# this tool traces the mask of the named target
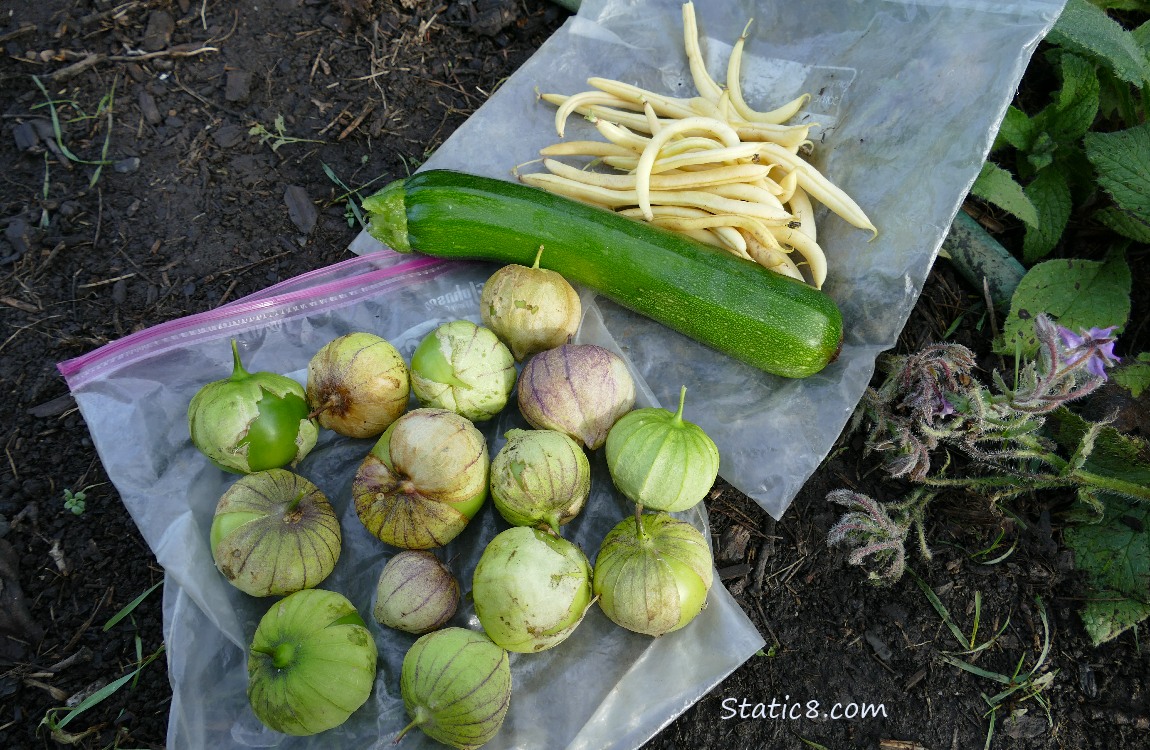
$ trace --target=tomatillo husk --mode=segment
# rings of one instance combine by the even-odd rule
[[[539,267],[544,249],[541,245],[531,267],[515,264],[509,264],[499,269],[484,283],[480,300],[482,322],[496,334],[509,348],[517,361],[523,361],[527,356],[568,343],[577,332],[581,321],[582,309],[578,293],[560,273]]]
[[[486,546],[474,570],[472,594],[476,614],[488,636],[498,645],[510,651],[529,653],[552,648],[568,638],[582,620],[593,601],[591,589],[592,568],[585,555],[576,545],[551,533],[528,527],[514,527],[498,534]]]
[[[636,396],[634,381],[623,359],[606,348],[590,344],[567,344],[533,355],[523,368],[518,380],[518,403],[521,413],[530,425],[539,429],[551,429],[564,433],[592,451],[598,448],[606,441],[608,432],[617,420],[633,408]]]
[[[458,320],[439,326],[421,341],[412,356],[410,372],[412,390],[422,406],[449,410],[473,421],[483,421],[496,415],[505,407],[516,380],[514,356],[492,331],[466,320]]]
[[[285,469],[273,469],[242,476],[223,494],[217,504],[210,532],[210,545],[216,567],[232,585],[250,595],[259,597],[288,594],[318,585],[332,572],[341,552],[341,532],[336,513],[324,494],[310,481]]]
[[[460,601],[460,589],[458,581],[444,563],[432,553],[425,550],[403,550],[390,558],[381,571],[377,584],[373,617],[382,625],[421,635],[443,626],[454,616]]]
[[[487,498],[489,459],[485,438],[470,421],[450,410],[422,408],[413,410],[399,418],[384,432],[356,472],[351,491],[358,516],[368,530],[386,544],[409,549],[425,549],[445,545],[460,534]]]
[[[306,391],[307,402],[320,426],[345,436],[356,438],[377,437],[406,410],[410,389],[407,365],[398,350],[387,340],[368,332],[354,332],[339,337],[325,344],[309,361]]]
[[[697,616],[704,606],[713,580],[713,561],[707,539],[695,526],[662,512],[644,513],[637,511],[636,516],[621,521],[604,538],[596,558],[593,587],[601,609],[615,623],[634,632],[657,636],[680,629]]]
[[[583,508],[590,493],[591,479],[590,463],[583,448],[567,435],[553,430],[526,430],[512,429],[506,433],[506,442],[493,459],[490,470],[490,488],[492,500],[498,512],[509,523],[519,526],[546,526],[558,535],[560,526],[574,519]]]
[[[434,740],[464,750],[475,750],[491,740],[500,730],[510,704],[512,681],[508,654],[483,634],[459,627],[450,627],[427,634],[416,640],[404,657],[401,670],[401,695],[411,723],[400,732],[393,744],[397,743],[413,728],[417,727]]]
[[[249,651],[247,696],[255,715],[269,728],[289,735],[311,735],[339,726],[368,700],[376,675],[377,650],[373,637],[350,601],[340,594],[319,589],[305,589],[276,602],[260,620]]]
[[[235,340],[231,344],[233,356],[233,371],[231,377],[206,384],[191,399],[188,409],[189,433],[194,446],[219,468],[234,473],[247,473],[295,464],[310,452],[318,437],[318,427],[310,417],[303,386],[290,378],[273,372],[247,373],[241,362]]]
[[[645,408],[632,411],[618,420],[608,433],[605,452],[609,471],[615,486],[628,498],[647,509],[674,512],[684,511],[694,506],[708,494],[717,477],[720,459],[717,447],[711,438],[698,426],[683,419],[683,409],[686,391],[685,386],[681,389],[678,411],[672,412],[659,408]]]

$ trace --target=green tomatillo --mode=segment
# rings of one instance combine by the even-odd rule
[[[597,555],[594,572],[593,591],[603,612],[615,623],[634,632],[657,636],[682,628],[697,616],[704,606],[713,580],[713,562],[707,539],[695,526],[662,512],[643,513],[637,509],[635,517],[625,519],[608,532]]]
[[[672,412],[659,408],[645,408],[632,411],[617,421],[608,432],[605,449],[608,468],[614,484],[626,497],[645,508],[670,512],[685,511],[700,502],[709,492],[717,477],[720,460],[717,446],[701,427],[682,419],[686,390],[685,386],[681,389],[678,411]]]
[[[517,374],[513,354],[492,330],[465,320],[457,320],[439,326],[424,338],[413,353],[410,366],[411,389],[423,407],[448,409],[472,421],[482,421],[492,418],[503,409],[515,384]]]
[[[503,519],[514,525],[548,528],[558,535],[560,526],[574,519],[582,510],[589,496],[591,485],[591,467],[584,449],[573,439],[558,431],[511,429],[506,434],[506,442],[493,459],[490,468],[490,489],[493,503]]]
[[[483,634],[459,627],[448,627],[423,636],[415,641],[404,657],[401,670],[401,695],[411,723],[401,731],[392,744],[396,744],[415,726],[438,742],[463,750],[475,750],[490,741],[500,730],[510,705],[512,680],[508,654]]]
[[[371,633],[350,601],[339,593],[318,589],[305,589],[276,602],[260,620],[249,651],[247,696],[254,713],[266,726],[281,733],[300,736],[317,734],[342,724],[368,700],[375,679],[378,652]]]
[[[472,584],[472,595],[476,615],[488,636],[498,645],[507,650],[522,653],[534,653],[554,647],[567,639],[581,622],[593,601],[591,588],[592,568],[584,553],[574,544],[549,532],[523,526],[516,526],[501,532],[488,543],[475,567]]]
[[[213,464],[226,471],[243,474],[295,464],[311,451],[318,437],[318,427],[310,417],[304,388],[293,379],[273,372],[249,373],[243,368],[236,343],[232,340],[233,370],[231,377],[206,384],[192,398],[188,410],[189,431],[193,443]]]
[[[280,596],[318,585],[331,573],[340,555],[342,536],[335,510],[320,489],[307,479],[284,469],[271,469],[242,476],[223,494],[217,504],[210,531],[211,552],[218,570],[235,587],[252,596]]]

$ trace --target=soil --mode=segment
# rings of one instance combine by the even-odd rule
[[[0,3],[2,117],[0,199],[0,378],[4,389],[0,417],[0,747],[164,748],[171,691],[163,657],[149,663],[133,681],[55,732],[43,720],[124,675],[163,645],[160,592],[156,591],[110,629],[106,621],[164,577],[109,481],[56,364],[155,323],[214,308],[294,275],[344,259],[357,230],[346,220],[343,193],[323,166],[349,187],[402,176],[417,166],[566,19],[567,10],[541,0],[265,0],[258,11],[193,0],[48,0]],[[873,587],[824,540],[839,512],[826,494],[843,486],[894,498],[906,489],[883,481],[858,436],[846,435],[778,523],[720,480],[708,501],[721,577],[769,645],[651,740],[648,748],[983,748],[990,720],[985,699],[1004,687],[941,660],[954,639],[910,575],[891,588]],[[1009,675],[1036,663],[1046,615],[1052,647],[1039,675],[1050,681],[1038,697],[1013,699],[997,713],[992,747],[1140,749],[1150,744],[1150,656],[1142,646],[1146,625],[1098,648],[1091,646],[1076,611],[1086,591],[1060,541],[1059,496],[1029,497],[1008,518],[973,496],[954,496],[931,514],[932,563],[910,562],[964,627],[973,621],[975,596],[981,596],[981,633],[1003,631],[995,645],[973,658],[981,669]],[[948,331],[960,312],[981,309],[981,296],[940,261],[899,344],[905,352],[946,336],[985,351],[973,314]],[[1016,548],[1001,564],[979,564],[971,554],[990,547]],[[85,495],[82,515],[64,508],[65,490]],[[1148,307],[1143,289],[1135,307],[1143,321]],[[822,716],[841,702],[846,719]],[[808,701],[819,701],[818,719],[807,718]]]

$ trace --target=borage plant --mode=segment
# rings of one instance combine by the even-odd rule
[[[828,542],[852,546],[851,564],[876,564],[869,577],[876,582],[894,582],[904,571],[905,540],[914,530],[924,557],[930,559],[922,522],[928,505],[942,488],[966,488],[986,495],[992,505],[1036,490],[1069,489],[1099,518],[1104,511],[1103,494],[1150,500],[1150,487],[1094,465],[1090,460],[1106,422],[1085,423],[1078,417],[1073,443],[1066,439],[1067,430],[1051,430],[1073,420],[1065,405],[1096,390],[1107,378],[1107,369],[1118,362],[1112,328],[1073,332],[1042,316],[1035,318],[1034,333],[1040,345],[1036,358],[1023,361],[1010,383],[996,369],[989,387],[974,379],[975,359],[970,349],[953,343],[934,344],[912,355],[889,358],[886,381],[865,393],[851,428],[867,427],[866,449],[887,454],[882,466],[892,478],[903,478],[920,485],[907,501],[885,505],[858,493],[833,492],[827,499],[852,508],[830,531]],[[951,452],[966,456],[962,472],[951,471]],[[940,467],[934,465],[937,452],[947,456]]]

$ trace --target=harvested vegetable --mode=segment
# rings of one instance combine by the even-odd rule
[[[568,638],[580,623],[593,601],[591,590],[592,569],[585,555],[576,545],[551,533],[527,527],[513,527],[495,536],[486,546],[474,571],[472,592],[476,614],[486,633],[497,645],[509,651],[531,653],[552,648]]]
[[[483,634],[455,626],[428,634],[415,641],[404,658],[401,670],[401,695],[411,722],[394,740],[395,745],[415,726],[436,741],[464,750],[473,750],[487,743],[499,732],[510,704],[512,682],[508,654]]]
[[[544,248],[540,246],[533,265],[528,267],[517,264],[509,264],[497,270],[484,284],[480,301],[482,321],[506,343],[517,361],[521,361],[529,355],[568,343],[576,333],[580,324],[582,310],[578,293],[559,273],[539,267]]]
[[[210,531],[210,545],[216,567],[233,586],[252,596],[280,596],[318,585],[332,572],[340,554],[342,537],[336,513],[324,494],[308,479],[283,469],[272,469],[243,476],[224,493],[217,504]]]
[[[643,513],[637,509],[635,517],[622,520],[605,537],[596,558],[593,589],[602,610],[613,622],[635,632],[657,636],[682,628],[697,616],[704,606],[713,580],[713,562],[707,540],[697,528],[666,513]]]
[[[683,4],[684,48],[698,96],[687,98],[667,96],[619,81],[593,77],[587,80],[594,89],[570,96],[543,94],[542,99],[557,106],[555,120],[557,135],[564,137],[566,118],[578,112],[592,121],[605,140],[562,142],[541,151],[547,173],[519,175],[523,182],[677,231],[756,262],[783,275],[802,280],[804,265],[812,285],[821,289],[827,274],[826,256],[817,242],[812,197],[853,226],[878,233],[856,202],[799,155],[809,145],[810,124],[786,125],[810,98],[807,93],[768,112],[754,111],[743,98],[740,74],[746,29],[737,41],[728,61],[724,88],[710,77],[702,57],[693,3]],[[553,157],[584,157],[620,171],[619,175],[571,166]]]
[[[492,331],[466,320],[458,320],[441,325],[423,339],[412,355],[411,370],[412,389],[423,406],[451,410],[472,421],[483,421],[492,417],[503,409],[515,384],[516,373],[513,355]]]
[[[230,377],[204,385],[193,397],[188,408],[189,431],[193,444],[214,464],[223,470],[235,473],[245,473],[283,467],[300,461],[314,446],[318,436],[318,427],[310,417],[303,387],[291,378],[272,372],[249,373],[243,367],[235,340],[231,342],[233,358],[233,371]]]
[[[639,505],[652,510],[675,512],[687,510],[702,500],[713,486],[718,473],[720,459],[717,446],[701,427],[682,418],[686,392],[685,386],[680,393],[678,412],[672,412],[659,408],[645,408],[632,411],[622,417],[611,429],[607,438],[605,451],[608,468],[614,484],[624,495]]]
[[[635,400],[634,382],[623,359],[606,348],[589,344],[567,344],[535,355],[527,362],[519,376],[518,403],[522,415],[533,427],[561,432],[593,451],[603,445],[613,424],[633,407]]]
[[[410,411],[395,421],[382,435],[357,470],[352,489],[357,515],[369,531],[386,544],[409,549],[424,549],[443,546],[462,532],[487,497],[489,460],[485,437],[470,421],[450,410],[422,408]]]
[[[511,429],[506,435],[507,441],[492,460],[490,471],[490,493],[496,509],[507,522],[519,526],[545,527],[558,534],[560,527],[575,518],[584,507],[591,488],[591,470],[589,461],[582,447],[567,435],[553,430],[527,430]]]
[[[247,695],[252,709],[261,722],[275,731],[296,736],[313,735],[339,726],[367,701],[375,679],[378,654],[372,635],[350,601],[336,592],[314,589],[306,589],[290,595],[274,604],[260,620],[249,651]]]
[[[391,184],[364,200],[371,235],[400,252],[416,251],[445,258],[482,260],[530,265],[541,244],[548,249],[540,262],[572,282],[594,289],[610,299],[713,348],[767,372],[787,377],[806,377],[821,370],[836,357],[842,342],[842,317],[832,298],[804,283],[767,271],[762,266],[679,234],[525,185],[445,170],[427,170]]]
[[[432,553],[424,550],[403,550],[390,558],[381,571],[376,588],[376,602],[373,609],[373,617],[382,625],[421,635],[443,626],[454,616],[460,601],[460,589],[458,581],[444,563]]]
[[[354,332],[336,338],[321,348],[309,362],[306,392],[308,404],[320,426],[348,437],[361,438],[377,437],[406,410],[409,394],[409,378],[407,366],[397,349],[385,339],[367,332]]]

